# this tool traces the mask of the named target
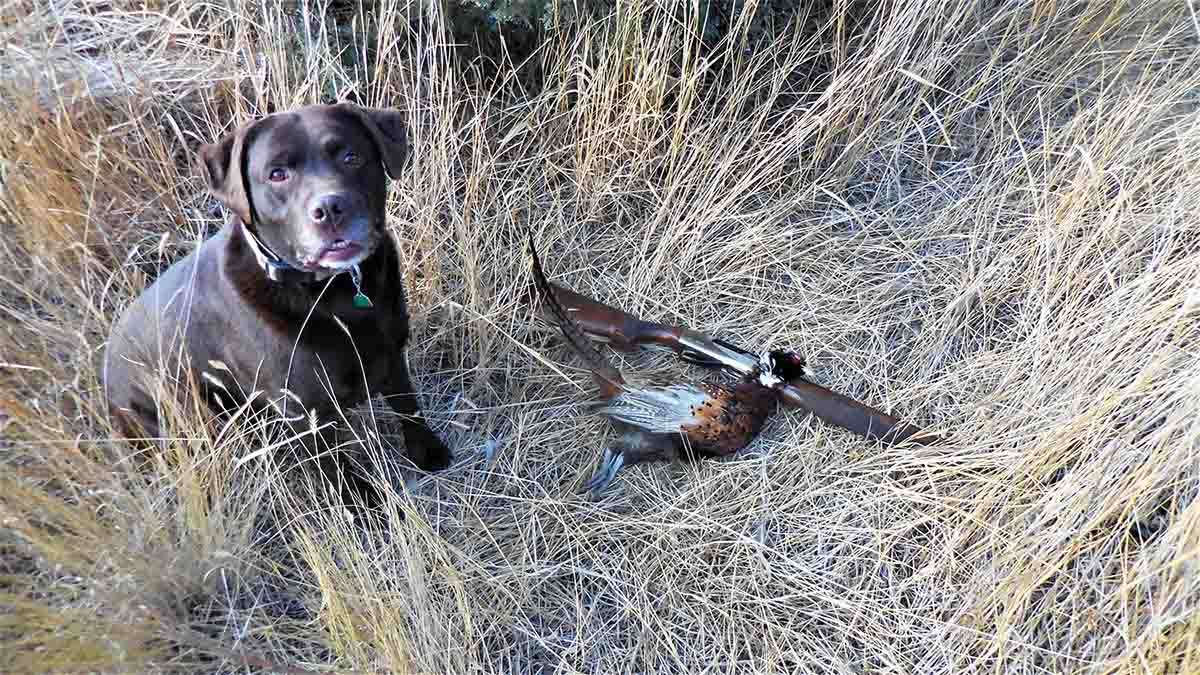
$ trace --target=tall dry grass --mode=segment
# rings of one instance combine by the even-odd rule
[[[787,39],[759,46],[735,39],[712,55],[653,2],[627,2],[617,18],[552,41],[539,56],[545,86],[534,90],[513,64],[477,68],[454,61],[438,14],[386,0],[368,8],[272,3],[31,1],[3,5],[3,229],[0,233],[0,427],[0,660],[6,672],[896,672],[1200,672],[1200,465],[1200,280],[1200,25],[1191,2],[813,2]],[[411,357],[430,417],[457,454],[451,470],[393,482],[389,523],[370,531],[325,508],[312,485],[276,491],[281,464],[273,455],[236,465],[277,438],[266,420],[214,433],[195,404],[171,406],[167,451],[142,458],[110,440],[96,368],[110,320],[156,273],[218,227],[221,217],[189,166],[194,148],[253,115],[334,96],[411,110],[414,162],[393,191],[391,213],[406,265],[415,332]],[[517,307],[527,273],[523,228],[535,230],[555,280],[647,316],[681,321],[750,344],[792,345],[806,352],[824,385],[954,434],[942,447],[884,449],[795,413],[779,414],[752,448],[730,461],[628,468],[598,505],[576,495],[608,434],[584,406],[589,387],[554,334]],[[397,443],[384,425],[361,436],[367,450],[397,469]],[[641,356],[624,362],[631,369],[678,367]]]

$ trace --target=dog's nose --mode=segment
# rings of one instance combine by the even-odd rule
[[[310,211],[310,215],[314,223],[337,230],[342,224],[345,213],[345,198],[339,194],[326,194],[317,198]]]

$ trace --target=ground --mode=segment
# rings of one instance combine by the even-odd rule
[[[815,3],[773,44],[726,43],[709,52],[654,7],[631,2],[617,19],[550,40],[536,69],[462,62],[437,18],[387,0],[326,20],[314,5],[63,0],[7,3],[0,12],[3,227],[0,231],[0,657],[8,672],[574,672],[1049,673],[1200,672],[1200,419],[1200,23],[1193,2],[967,2]],[[253,115],[339,96],[411,111],[412,160],[389,205],[404,260],[415,328],[410,358],[434,427],[457,452],[453,467],[428,477],[403,468],[401,442],[383,426],[364,443],[398,471],[386,530],[366,531],[297,486],[279,491],[268,420],[209,429],[195,406],[171,406],[170,449],[141,459],[111,437],[96,368],[111,320],[162,269],[218,227],[222,215],[192,169],[195,149]],[[529,274],[524,229],[535,231],[552,280],[648,317],[684,323],[750,345],[797,347],[822,384],[950,436],[941,446],[884,448],[795,411],[778,414],[751,448],[726,461],[627,468],[595,504],[578,493],[612,433],[586,407],[593,386],[555,334],[520,307]],[[681,372],[664,357],[621,358],[628,371]]]

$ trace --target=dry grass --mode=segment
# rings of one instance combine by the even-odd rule
[[[495,79],[452,63],[436,19],[410,29],[396,3],[322,22],[322,8],[273,3],[8,1],[2,7],[3,228],[0,232],[0,466],[0,658],[6,672],[310,670],[420,672],[1159,672],[1200,672],[1200,358],[1200,28],[1190,2],[964,2],[818,3],[789,41],[708,62],[683,29],[646,4],[546,49],[544,90],[528,92],[507,65]],[[156,273],[220,223],[189,162],[196,145],[254,114],[347,93],[412,111],[415,161],[394,190],[392,213],[406,263],[416,332],[411,356],[430,416],[457,453],[452,470],[399,484],[387,532],[364,532],[301,491],[265,491],[280,469],[271,461],[234,462],[271,442],[269,423],[247,423],[216,437],[193,406],[173,409],[172,452],[137,463],[108,437],[96,366],[110,320]],[[537,232],[555,280],[650,317],[674,319],[751,344],[796,345],[809,356],[825,385],[955,434],[944,447],[884,449],[795,413],[777,416],[750,450],[732,461],[627,469],[599,505],[576,495],[609,433],[582,405],[589,385],[554,334],[515,307],[528,273],[520,235],[527,224]],[[387,433],[366,437],[376,455],[392,455]],[[668,367],[642,356],[627,367]]]

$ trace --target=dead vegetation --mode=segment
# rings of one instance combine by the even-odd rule
[[[686,31],[646,2],[545,48],[539,92],[512,75],[453,65],[436,16],[410,25],[390,0],[329,25],[318,4],[40,1],[3,4],[0,277],[0,661],[8,672],[1009,672],[1199,672],[1200,407],[1200,27],[1191,2],[832,2],[801,17],[791,42],[703,57]],[[412,360],[426,410],[458,456],[450,471],[398,482],[386,531],[363,531],[305,490],[268,490],[281,470],[271,456],[236,464],[275,439],[267,421],[211,431],[195,406],[170,410],[173,442],[163,455],[136,459],[109,438],[96,367],[110,319],[154,275],[221,222],[188,163],[197,144],[253,115],[337,95],[412,110],[414,157],[391,202],[416,328]],[[750,450],[732,461],[628,469],[598,505],[577,496],[609,433],[582,403],[590,385],[552,332],[515,308],[528,273],[523,227],[536,231],[555,281],[649,317],[677,320],[748,343],[803,349],[825,385],[955,435],[943,447],[883,449],[794,413],[777,416]],[[370,451],[397,464],[389,433],[364,435]],[[677,367],[646,356],[627,368]]]

